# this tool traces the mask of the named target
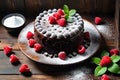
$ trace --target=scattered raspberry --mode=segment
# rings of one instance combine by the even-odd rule
[[[30,67],[29,69],[28,65],[24,64],[22,64],[19,69],[19,72],[24,73],[25,72],[29,72],[30,71]]]
[[[103,66],[107,66],[111,64],[112,62],[111,58],[108,56],[103,56],[101,62],[100,60],[100,65]]]
[[[102,74],[101,80],[110,80],[109,76],[105,74],[103,76]]]
[[[27,36],[26,36],[28,40],[31,38],[33,38],[34,34],[30,31],[28,31],[27,34]]]
[[[35,51],[37,52],[41,51],[42,47],[42,45],[38,43],[35,43],[34,46]]]
[[[113,49],[111,49],[110,52],[111,55],[118,55],[119,54],[119,50],[115,48]]]
[[[48,18],[50,24],[55,24],[56,22],[55,18],[53,16],[49,16],[49,20]]]
[[[5,46],[4,49],[4,54],[8,55],[9,54],[12,52],[12,47],[8,46]]]
[[[29,45],[30,47],[34,47],[34,44],[37,42],[33,39],[29,39]]]
[[[66,21],[65,18],[60,18],[62,19],[57,20],[57,24],[63,27],[66,25]]]
[[[53,14],[53,17],[57,20],[61,18],[61,14],[60,14],[56,12],[56,13]]]
[[[13,63],[19,62],[19,60],[17,56],[13,54],[10,56],[10,62]]]
[[[60,51],[62,52],[59,52],[58,57],[63,60],[67,59],[66,58],[66,53],[64,51]]]
[[[100,24],[102,22],[102,18],[98,17],[95,17],[95,24]]]
[[[62,9],[58,9],[58,11],[57,12],[62,15],[64,15],[64,13]]]
[[[84,46],[82,45],[81,44],[78,48],[78,53],[80,54],[84,54],[86,50]]]
[[[90,36],[89,32],[85,32],[84,34],[84,38],[87,40],[90,40]]]

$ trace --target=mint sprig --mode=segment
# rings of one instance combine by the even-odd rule
[[[93,57],[92,59],[92,63],[96,64],[97,65],[94,71],[94,75],[97,76],[99,76],[105,74],[108,70],[108,72],[116,74],[120,74],[120,64],[119,66],[120,59],[120,55],[110,55],[110,54],[107,50],[103,50],[101,53],[100,57],[101,57],[101,58],[98,57]],[[109,55],[112,61],[112,64],[108,66],[100,66],[100,63],[102,57],[105,56],[107,55],[108,57]]]
[[[68,22],[72,22],[72,20],[71,16],[73,16],[76,12],[76,10],[74,9],[69,10],[69,7],[66,5],[64,5],[63,9],[65,13],[65,18]]]

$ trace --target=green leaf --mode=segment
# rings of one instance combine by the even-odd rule
[[[99,65],[101,59],[97,57],[93,57],[95,58],[92,58],[92,63],[96,63],[95,64]]]
[[[68,22],[73,22],[73,19],[69,16],[67,19]]]
[[[116,55],[113,55],[109,58],[111,58],[112,62],[116,63],[116,62],[120,61],[120,56]]]
[[[66,5],[64,5],[63,9],[65,13],[65,14],[69,14],[69,7]]]
[[[101,53],[101,59],[103,56],[107,56],[105,55],[109,56],[109,52],[105,50],[104,49]]]
[[[69,12],[70,17],[71,16],[75,14],[76,12],[76,10],[75,9],[71,9]]]
[[[107,67],[97,66],[95,69],[94,74],[95,76],[99,76],[103,74],[107,71]]]
[[[109,67],[108,66],[108,71],[110,71],[112,73],[120,74],[120,68],[118,64],[114,63],[114,64]]]

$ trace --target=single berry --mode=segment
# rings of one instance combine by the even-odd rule
[[[60,14],[56,12],[56,13],[53,14],[53,17],[57,20],[61,18],[61,14]]]
[[[49,18],[48,19],[50,24],[55,24],[56,22],[55,18],[53,16],[49,16]]]
[[[11,58],[9,59],[11,63],[15,63],[20,61],[19,60],[17,56],[13,54],[9,57]]]
[[[80,54],[84,54],[86,50],[84,46],[83,45],[79,45],[78,48],[78,53]]]
[[[62,15],[64,15],[64,13],[62,9],[58,9],[58,11],[57,12]]]
[[[42,45],[38,43],[35,43],[34,46],[35,51],[37,52],[41,51],[42,47]]]
[[[118,55],[119,54],[119,50],[115,48],[113,49],[111,49],[110,52],[111,55]]]
[[[110,80],[109,76],[105,74],[103,76],[102,74],[101,80]]]
[[[98,17],[95,17],[95,24],[100,24],[102,22],[102,18]]]
[[[4,49],[4,54],[8,55],[9,54],[12,52],[12,47],[8,46],[5,46]]]
[[[107,66],[111,64],[112,62],[111,58],[108,56],[103,56],[101,62],[100,60],[100,65],[103,66]]]
[[[66,22],[65,18],[60,18],[62,19],[57,20],[57,24],[63,27],[66,26]]]
[[[24,73],[25,72],[29,72],[30,71],[30,67],[29,69],[28,65],[24,64],[22,64],[19,69],[19,72]]]
[[[37,42],[33,39],[29,39],[29,45],[30,47],[34,47],[34,44]]]
[[[90,36],[89,32],[85,32],[84,34],[84,38],[87,40],[90,40]]]
[[[30,31],[28,31],[27,34],[27,36],[26,36],[28,40],[31,38],[33,38],[34,34]]]
[[[63,60],[67,59],[66,58],[66,53],[63,51],[62,51],[58,53],[58,57]]]

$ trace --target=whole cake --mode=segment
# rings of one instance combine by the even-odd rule
[[[61,51],[63,51],[67,53],[68,54],[74,52],[72,51],[77,51],[78,46],[81,44],[82,44],[83,40],[84,24],[82,19],[80,15],[74,10],[69,11],[69,14],[66,9],[66,11],[62,9],[50,9],[46,11],[44,11],[37,16],[34,23],[34,35],[35,41],[39,43],[43,46],[43,50],[49,53],[50,54],[57,54]]]

